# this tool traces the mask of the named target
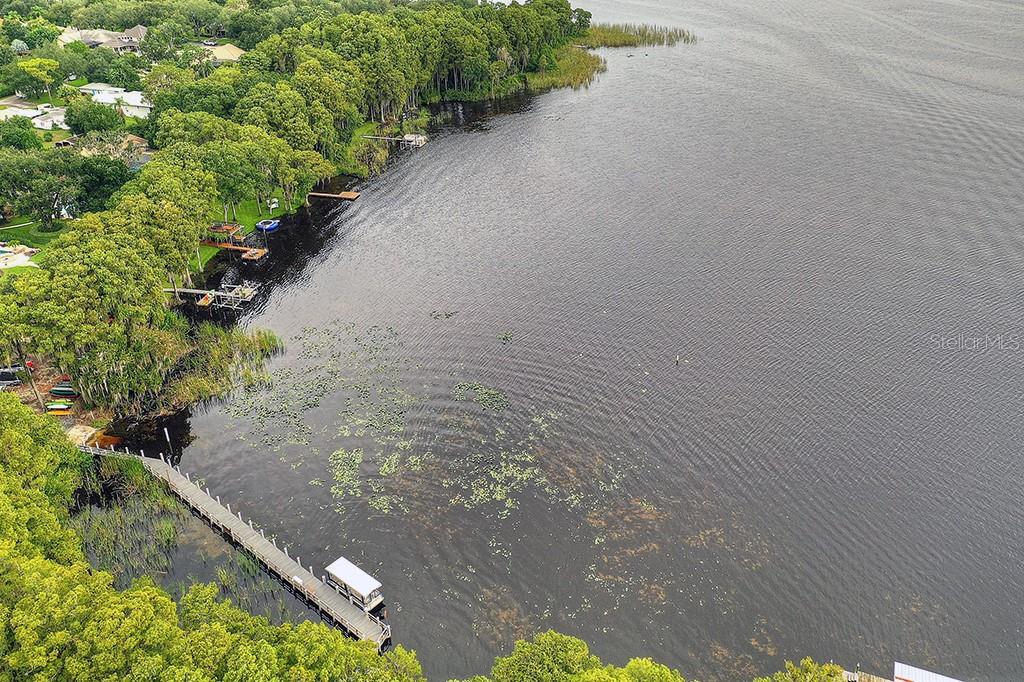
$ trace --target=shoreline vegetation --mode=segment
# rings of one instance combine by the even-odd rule
[[[641,23],[602,23],[592,25],[576,44],[588,48],[605,48],[655,46],[669,46],[695,43],[697,39],[695,34],[685,29]]]

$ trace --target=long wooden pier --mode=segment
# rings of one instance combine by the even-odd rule
[[[310,192],[306,195],[309,197],[328,198],[354,201],[359,198],[360,194],[359,192],[351,191],[343,191],[338,193],[314,192]]]
[[[158,459],[114,450],[82,445],[78,449],[95,456],[113,457],[138,461],[155,477],[165,482],[169,490],[198,516],[257,560],[264,569],[287,585],[289,590],[315,610],[324,620],[355,638],[375,642],[379,650],[383,649],[391,639],[391,628],[387,623],[365,612],[340,593],[328,585],[324,576],[318,577],[308,568],[301,565],[299,557],[292,558],[285,547],[279,548],[275,539],[266,539],[264,531],[255,529],[251,519],[247,522],[243,520],[241,513],[233,514],[229,504],[222,504],[219,497],[211,495],[208,488],[204,490],[162,456]]]

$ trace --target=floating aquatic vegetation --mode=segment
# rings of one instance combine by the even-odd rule
[[[364,458],[363,450],[357,448],[352,450],[339,449],[331,454],[329,460],[329,468],[335,483],[330,490],[336,496],[361,495],[359,472]]]
[[[431,319],[440,320],[445,320],[449,319],[453,317],[457,314],[457,311],[449,311],[431,310],[430,315]]]
[[[384,514],[416,512],[419,522],[428,523],[427,516],[437,517],[455,506],[505,518],[516,509],[528,488],[570,508],[591,509],[601,504],[589,491],[597,484],[602,495],[617,490],[622,477],[617,462],[602,458],[598,464],[569,464],[569,469],[578,468],[579,475],[568,475],[560,454],[544,444],[559,437],[554,428],[561,416],[557,412],[536,410],[527,405],[512,413],[510,397],[498,387],[475,382],[456,382],[450,390],[457,405],[448,404],[431,413],[431,385],[412,385],[421,367],[406,356],[398,331],[389,326],[358,327],[350,323],[333,322],[321,327],[304,327],[286,342],[292,353],[290,365],[273,371],[271,385],[255,392],[236,396],[228,411],[240,421],[248,420],[253,429],[245,438],[252,446],[279,452],[281,460],[294,466],[319,460],[329,476],[311,478],[309,485],[320,488],[328,483],[338,511],[346,510],[359,498],[372,510]],[[310,424],[323,424],[323,419],[309,419],[310,411],[335,409],[335,423],[318,429]],[[327,441],[334,450],[324,461],[312,444]],[[456,311],[434,311],[431,318],[450,319]],[[498,337],[504,342],[512,341],[511,330]]]
[[[501,410],[510,406],[510,402],[506,395],[500,390],[478,383],[461,382],[455,385],[452,390],[453,397],[457,400],[465,400],[468,393],[472,393],[472,399],[478,404],[485,409],[494,410]]]

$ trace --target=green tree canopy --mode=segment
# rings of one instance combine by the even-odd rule
[[[124,126],[124,117],[115,107],[95,102],[85,96],[78,96],[69,101],[66,107],[65,122],[74,134],[79,135],[94,131],[101,131],[114,130]]]
[[[13,117],[5,121],[0,122],[0,147],[8,147],[21,150],[38,149],[42,147],[42,142],[35,133],[30,119],[23,117]]]

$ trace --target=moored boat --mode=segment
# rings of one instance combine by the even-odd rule
[[[262,220],[256,223],[256,229],[266,233],[276,231],[280,225],[280,221],[276,219],[265,219],[267,220]]]

